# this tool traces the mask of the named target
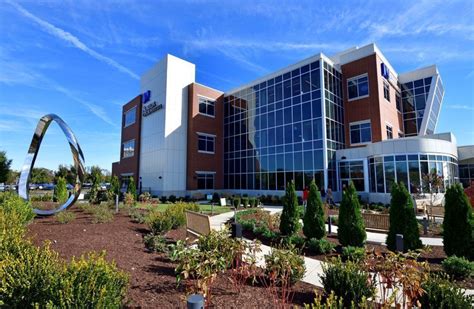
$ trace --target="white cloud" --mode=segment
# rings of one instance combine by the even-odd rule
[[[129,69],[112,59],[101,54],[90,48],[76,37],[72,34],[64,30],[59,28],[44,20],[34,15],[25,9],[20,5],[16,3],[8,1],[11,5],[15,7],[21,14],[34,22],[39,25],[41,29],[56,37],[61,39],[71,44],[75,47],[83,51],[96,59],[105,63],[113,67],[135,79],[139,79],[139,76],[133,72]]]
[[[459,104],[448,104],[444,106],[447,108],[452,109],[465,110],[474,111],[474,106],[465,105]]]

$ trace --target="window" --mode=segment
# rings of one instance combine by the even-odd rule
[[[123,143],[123,158],[126,158],[134,156],[135,141],[134,139]]]
[[[396,93],[396,106],[397,110],[401,113],[402,111],[402,101],[401,97],[399,93]]]
[[[350,138],[351,144],[355,144],[366,143],[371,142],[371,123],[369,122],[364,122],[362,123],[350,124]]]
[[[214,117],[215,113],[214,111],[215,105],[215,100],[213,100],[203,97],[199,97],[199,113],[202,114]]]
[[[214,189],[214,181],[215,173],[213,172],[197,172],[197,176],[198,188],[199,190],[204,189],[202,190],[209,189]]]
[[[386,123],[386,127],[387,139],[393,139],[393,130],[392,126],[391,126],[387,124]]]
[[[136,106],[131,109],[125,112],[124,118],[124,127],[127,127],[135,123],[136,119]]]
[[[355,77],[348,79],[347,83],[348,89],[348,96],[349,100],[352,100],[368,96],[369,94],[368,74],[363,74],[363,75]]]
[[[215,151],[215,136],[201,133],[198,133],[198,151],[201,152],[210,153],[214,153]]]
[[[388,83],[384,82],[384,97],[389,103],[390,101],[390,87]]]

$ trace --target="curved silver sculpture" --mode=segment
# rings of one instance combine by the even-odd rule
[[[31,173],[44,136],[51,122],[54,121],[59,125],[66,137],[69,143],[74,163],[75,168],[77,172],[76,177],[76,182],[73,191],[74,194],[71,194],[66,202],[58,208],[50,210],[33,209],[36,214],[44,216],[52,215],[69,207],[75,203],[79,196],[84,178],[84,157],[79,144],[74,134],[67,124],[58,116],[54,114],[49,114],[42,117],[39,121],[32,139],[24,164],[22,168],[18,188],[18,193],[24,200],[29,200],[29,185]]]

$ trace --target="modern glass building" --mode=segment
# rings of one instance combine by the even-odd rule
[[[288,181],[293,181],[300,192],[314,179],[321,189],[334,191],[337,195],[352,180],[361,196],[371,201],[386,201],[392,182],[403,181],[412,193],[423,191],[423,176],[433,170],[444,178],[445,186],[459,180],[458,164],[469,162],[470,151],[463,151],[464,158],[461,163],[453,134],[435,134],[444,93],[441,77],[435,65],[402,74],[398,74],[374,43],[360,48],[355,47],[329,57],[321,53],[229,91],[224,92],[196,83],[194,64],[169,55],[142,76],[141,93],[123,107],[121,160],[113,164],[113,173],[122,178],[124,185],[130,177],[137,178],[140,190],[147,190],[156,195],[198,195],[216,191],[254,195],[266,194],[282,195]],[[461,178],[464,183],[470,173],[470,165],[463,165]]]

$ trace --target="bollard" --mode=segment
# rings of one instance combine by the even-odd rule
[[[187,300],[187,308],[190,309],[203,309],[204,307],[204,299],[203,295],[199,294],[193,294],[189,296]]]
[[[332,233],[332,220],[331,216],[328,216],[328,235]]]
[[[423,217],[422,223],[423,227],[424,235],[427,235],[428,231],[428,221],[426,217]]]
[[[231,224],[231,237],[234,238],[242,238],[242,225],[239,223],[235,222]]]
[[[115,202],[115,212],[118,213],[119,211],[119,195],[116,195]]]
[[[401,252],[405,251],[404,250],[403,234],[396,234],[396,251]]]

